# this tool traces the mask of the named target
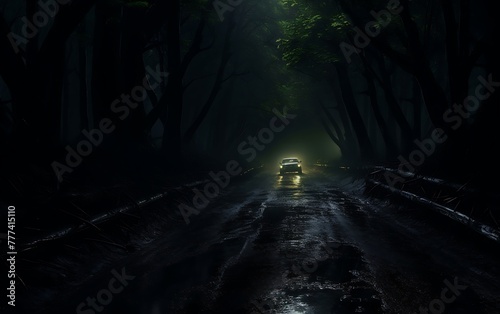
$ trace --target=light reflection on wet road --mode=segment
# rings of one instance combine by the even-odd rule
[[[486,246],[482,246],[457,227],[440,228],[447,221],[418,209],[393,207],[381,202],[367,201],[363,196],[344,192],[338,179],[317,169],[310,169],[301,175],[293,174],[279,175],[273,172],[263,172],[246,181],[231,186],[189,225],[175,224],[166,236],[150,244],[123,262],[137,277],[102,313],[131,313],[152,314],[175,313],[285,313],[294,314],[317,313],[419,313],[419,307],[426,308],[442,304],[433,300],[440,298],[445,279],[453,282],[455,276],[469,287],[453,302],[444,304],[443,313],[500,313],[500,279],[499,260]],[[62,307],[70,307],[73,300],[69,299]],[[98,286],[90,286],[84,291],[94,291]]]

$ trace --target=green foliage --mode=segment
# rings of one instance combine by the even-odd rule
[[[350,22],[344,13],[340,12],[337,6],[330,2],[315,2],[307,0],[282,0],[281,3],[288,15],[279,23],[282,29],[283,37],[277,40],[278,47],[282,53],[282,58],[288,66],[304,68],[310,70],[323,72],[328,71],[331,65],[340,61],[339,43],[343,40],[352,27]]]
[[[339,13],[335,15],[330,19],[330,27],[334,30],[340,33],[345,34],[346,34],[347,30],[351,28],[352,26],[350,22],[344,13]]]

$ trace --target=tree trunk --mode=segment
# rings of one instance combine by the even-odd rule
[[[395,141],[391,134],[382,114],[378,99],[373,70],[364,56],[362,56],[362,60],[365,68],[364,72],[367,84],[368,92],[370,100],[374,115],[380,130],[385,143],[385,148],[386,158],[391,158],[397,156],[397,146]]]
[[[338,63],[336,68],[341,89],[344,103],[358,141],[360,150],[360,158],[366,160],[372,160],[374,153],[372,145],[368,135],[367,129],[358,109],[353,90],[349,77],[346,64]]]
[[[120,94],[126,94],[134,97],[134,88],[138,86],[143,86],[143,81],[146,76],[145,63],[144,64],[143,54],[145,43],[139,28],[133,23],[141,20],[142,12],[136,8],[130,8],[126,6],[122,8],[122,17],[123,23],[122,32],[118,48],[120,52],[120,65],[118,73],[120,80],[119,86]],[[142,125],[145,117],[144,100],[132,100],[137,103],[136,107],[130,110],[130,115],[124,120],[119,122],[119,127],[117,135],[121,141],[121,144],[125,147],[135,144],[141,146],[146,143],[146,135],[143,130]]]
[[[384,91],[386,100],[387,100],[388,107],[393,117],[400,128],[401,132],[401,144],[402,152],[406,154],[411,150],[411,146],[413,141],[413,131],[410,125],[403,112],[399,103],[394,94],[394,89],[392,85],[392,81],[391,76],[386,67],[384,57],[380,57],[379,62],[381,71],[382,79],[380,83]]]
[[[169,81],[165,92],[169,95],[168,107],[168,111],[165,111],[166,117],[166,125],[164,125],[164,134],[162,144],[162,150],[173,161],[179,161],[182,147],[181,144],[181,134],[183,101],[182,88],[182,79],[180,45],[180,0],[168,1],[167,11],[168,9],[167,26],[167,45],[168,49],[167,53],[168,63]]]
[[[2,15],[0,15],[0,61],[0,75],[8,88],[11,99],[13,110],[13,119],[14,119],[12,144],[11,149],[17,151],[21,155],[30,156],[18,150],[30,150],[32,146],[33,137],[29,135],[35,131],[31,126],[30,113],[29,106],[32,105],[29,101],[28,73],[21,55],[15,51],[8,38],[8,36],[11,30]]]
[[[66,51],[66,44],[67,40],[95,3],[95,0],[83,0],[79,1],[75,1],[69,6],[61,6],[59,12],[55,17],[52,26],[45,37],[33,65],[29,68],[30,76],[29,86],[33,95],[31,101],[30,111],[32,114],[32,119],[31,124],[35,127],[38,149],[40,149],[48,159],[42,162],[52,161],[57,155],[57,151],[62,147],[60,141],[63,80]],[[41,155],[39,160],[43,160]]]
[[[202,123],[207,115],[217,96],[221,88],[224,81],[224,76],[226,68],[231,56],[230,47],[231,49],[231,36],[235,27],[234,18],[228,18],[228,24],[226,30],[220,64],[217,71],[214,84],[208,97],[204,105],[195,120],[191,125],[186,132],[184,136],[184,142],[189,142],[193,137],[195,133]]]
[[[119,95],[119,76],[117,72],[120,65],[119,53],[120,37],[117,24],[116,24],[119,19],[120,10],[119,6],[105,2],[98,2],[96,6],[96,11],[94,32],[92,84],[92,100],[94,120],[99,121],[104,118],[109,118],[113,117],[110,105]]]
[[[342,91],[338,82],[338,78],[330,78],[329,83],[332,88],[334,95],[335,101],[337,105],[336,108],[339,114],[340,120],[342,122],[343,130],[343,134],[338,136],[343,137],[344,145],[343,157],[346,161],[358,155],[357,151],[358,149],[357,145],[356,140],[352,132],[352,128],[350,119],[346,109],[346,105],[344,102],[342,95]]]
[[[401,13],[401,16],[404,27],[408,36],[409,44],[409,48],[411,52],[412,58],[411,64],[412,72],[419,82],[424,100],[431,120],[435,127],[439,127],[450,132],[449,126],[443,121],[443,114],[448,107],[448,101],[444,91],[437,81],[433,73],[428,60],[424,52],[420,39],[418,28],[409,11],[409,4],[408,0],[402,0],[402,4],[406,7]]]
[[[328,109],[320,104],[317,105],[316,111],[318,118],[322,124],[324,129],[327,133],[332,141],[338,146],[341,154],[341,158],[344,162],[349,160],[349,150],[346,151],[346,143],[342,136],[340,128],[335,119],[328,110]],[[335,135],[330,128],[326,120],[330,121],[333,128],[337,134]],[[325,114],[323,116],[322,110]],[[323,118],[326,116],[327,119]]]
[[[80,110],[80,124],[83,129],[90,129],[89,113],[88,111],[89,107],[88,98],[87,73],[88,68],[87,55],[87,47],[84,43],[80,42],[79,45],[79,51],[78,55],[79,61],[79,82]]]
[[[417,139],[421,138],[422,134],[422,121],[421,98],[421,92],[420,87],[418,83],[415,79],[413,79],[412,90],[412,94],[413,116],[413,127],[415,138]]]

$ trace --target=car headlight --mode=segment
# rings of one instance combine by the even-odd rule
[[[300,163],[299,165],[298,163],[298,167],[301,167]]]
[[[280,164],[280,168],[283,168],[282,164],[281,166]]]

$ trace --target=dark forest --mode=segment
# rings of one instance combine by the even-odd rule
[[[497,253],[500,243],[499,151],[500,47],[497,42],[500,20],[495,1],[445,0],[320,1],[304,0],[145,0],[0,0],[0,210],[2,217],[0,244],[7,291],[0,308],[17,313],[365,313],[500,313],[500,271]]]

